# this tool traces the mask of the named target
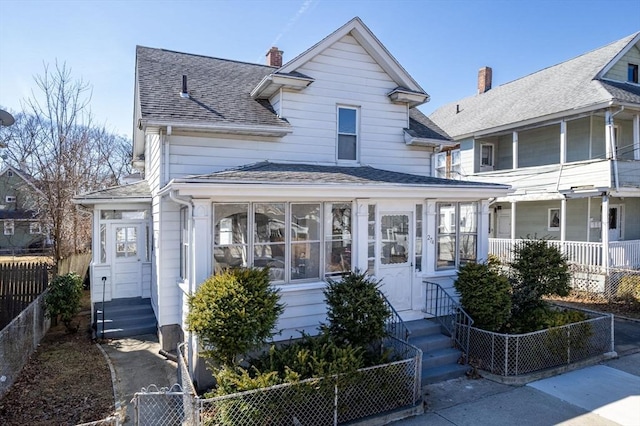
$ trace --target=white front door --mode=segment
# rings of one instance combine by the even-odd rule
[[[622,230],[621,232],[622,224],[622,207],[619,205],[613,205],[609,207],[608,230],[609,228],[609,241],[619,241],[622,237]]]
[[[511,238],[511,209],[501,209],[503,210],[498,210],[497,215],[496,234],[496,238]]]
[[[397,311],[411,310],[412,304],[412,274],[413,270],[412,259],[412,248],[411,243],[413,234],[411,230],[412,216],[411,212],[384,212],[380,212],[379,229],[378,277],[382,282],[381,289],[389,301]]]
[[[141,284],[142,272],[141,268],[142,264],[141,260],[144,248],[141,243],[142,239],[142,233],[143,227],[139,224],[115,223],[110,226],[112,237],[114,242],[112,255],[113,263],[113,280],[112,298],[119,298],[142,297],[142,286]]]

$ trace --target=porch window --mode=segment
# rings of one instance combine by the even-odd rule
[[[15,225],[14,221],[4,221],[4,235],[14,235],[15,229]]]
[[[106,263],[107,259],[106,248],[106,224],[102,223],[101,225],[100,223],[100,239],[99,243],[100,247],[99,246],[100,254],[100,263]]]
[[[481,171],[490,171],[494,169],[494,146],[491,144],[481,144],[481,158],[480,167]]]
[[[337,125],[338,131],[337,157],[338,161],[356,161],[357,159],[358,144],[357,123],[357,109],[348,107],[338,107],[338,121]]]
[[[416,217],[415,236],[416,240],[415,247],[415,271],[422,271],[422,227],[423,219],[422,221],[423,211],[423,204],[416,204]]]
[[[558,208],[551,208],[549,209],[548,210],[548,226],[547,230],[550,231],[559,231],[560,229],[560,209]]]
[[[116,239],[115,243],[116,247],[116,257],[119,258],[137,257],[138,246],[137,248],[137,227],[133,226],[125,226],[123,227],[116,227]]]
[[[235,267],[269,267],[272,282],[293,282],[321,278],[322,274],[330,276],[338,275],[351,270],[351,204],[343,203],[289,203],[278,202],[272,203],[214,204],[214,263],[216,272]]]
[[[449,269],[458,268],[466,263],[477,260],[477,203],[473,202],[462,202],[458,203],[437,203],[436,265],[436,269]]]
[[[147,210],[101,210],[101,219],[104,220],[143,220],[147,218]]]

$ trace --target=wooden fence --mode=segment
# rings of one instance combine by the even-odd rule
[[[0,264],[0,331],[9,323],[46,289],[49,281],[50,266],[45,263],[27,263],[23,264],[15,263],[9,264]]]

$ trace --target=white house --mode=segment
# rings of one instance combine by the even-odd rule
[[[355,18],[283,66],[281,51],[273,47],[267,55],[268,66],[138,46],[136,59],[134,163],[143,173],[143,181],[76,197],[76,202],[94,210],[93,261],[91,267],[92,303],[138,299],[150,301],[162,346],[170,350],[189,337],[184,324],[187,297],[210,275],[226,267],[270,265],[273,284],[279,288],[286,309],[278,325],[281,340],[298,335],[301,330],[312,333],[326,316],[322,293],[327,279],[355,269],[367,270],[383,281],[383,291],[404,320],[424,318],[425,278],[451,283],[461,262],[487,258],[489,199],[507,194],[507,185],[432,178],[432,155],[453,142],[415,107],[429,100],[427,93],[401,66],[359,18]]]

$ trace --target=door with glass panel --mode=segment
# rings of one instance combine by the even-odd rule
[[[111,233],[113,240],[112,265],[113,263],[113,275],[112,279],[113,283],[112,298],[120,298],[141,297],[142,285],[141,281],[142,275],[142,261],[144,246],[142,238],[143,226],[139,224],[131,223],[115,223],[110,225]]]
[[[378,276],[382,281],[381,289],[397,311],[411,310],[412,302],[411,298],[412,290],[412,273],[413,269],[412,260],[412,232],[411,228],[412,216],[411,212],[386,212],[382,211],[379,217],[378,235],[379,239],[378,250]]]

